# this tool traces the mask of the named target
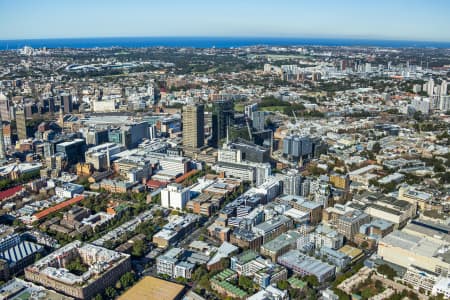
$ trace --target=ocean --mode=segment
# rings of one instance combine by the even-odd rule
[[[212,47],[221,48],[241,47],[258,45],[281,46],[366,46],[379,47],[402,48],[410,47],[417,48],[450,48],[450,42],[436,42],[414,41],[354,39],[309,38],[298,38],[244,37],[110,37],[106,38],[69,38],[45,39],[0,40],[0,50],[17,49],[28,46],[35,48],[94,48],[98,47],[103,48],[116,46],[129,48],[152,47],[160,46],[173,47],[210,48]]]

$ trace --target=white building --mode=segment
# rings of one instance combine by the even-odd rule
[[[450,278],[446,277],[441,277],[433,287],[432,291],[432,295],[434,295],[443,294],[446,299],[450,298]]]
[[[69,183],[65,183],[61,186],[59,186],[55,188],[55,193],[58,197],[63,198],[72,198],[76,195],[83,194],[84,190],[83,186],[77,184]]]
[[[92,110],[95,112],[111,112],[116,110],[115,104],[115,100],[113,99],[109,100],[103,101],[93,101]]]
[[[161,191],[161,206],[167,208],[172,208],[176,209],[181,210],[186,206],[186,204],[190,199],[190,192],[189,188],[184,188],[178,184],[169,184],[166,188]]]
[[[423,113],[424,114],[430,114],[431,104],[430,98],[425,98],[415,97],[411,102],[411,104],[416,111],[419,111]]]

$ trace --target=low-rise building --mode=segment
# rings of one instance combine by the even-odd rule
[[[153,236],[153,241],[158,247],[165,248],[179,240],[192,231],[196,225],[199,220],[199,216],[192,214],[187,214],[182,216],[173,215],[169,216],[169,223],[163,226],[162,230],[161,230]]]
[[[263,244],[260,249],[261,255],[268,257],[274,262],[276,262],[278,257],[291,250],[296,248],[297,239],[302,235],[297,231],[293,230],[290,230],[284,233],[272,240],[268,242]]]
[[[450,271],[450,254],[448,250],[448,246],[441,243],[438,243],[426,237],[418,237],[402,231],[397,230],[389,234],[380,240],[378,246],[378,255],[387,261],[401,266],[407,268],[413,265],[422,269],[442,275],[447,275]]]
[[[322,205],[316,202],[308,201],[304,197],[292,195],[284,195],[276,199],[277,202],[289,205],[293,208],[298,210],[302,212],[305,212],[309,214],[309,222],[313,224],[319,223],[322,219]]]
[[[37,254],[44,254],[44,247],[38,244],[25,240],[24,237],[16,233],[7,234],[2,236],[0,240],[0,280],[6,280],[20,272],[27,266],[33,262]]]
[[[125,273],[131,270],[131,261],[129,255],[120,253],[100,247],[78,241],[75,241],[64,246],[25,269],[25,277],[26,279],[78,299],[90,299],[108,287],[112,285]],[[87,270],[80,275],[73,273],[68,267],[71,262],[78,258]]]
[[[289,218],[283,215],[279,215],[267,221],[257,225],[252,228],[253,232],[263,237],[263,244],[275,238],[288,230],[293,227],[293,221]]]
[[[415,209],[414,205],[406,201],[402,200],[398,200],[394,198],[390,198],[384,197],[368,205],[364,212],[374,218],[382,219],[395,224],[395,228],[403,227],[406,223],[409,220],[415,216]]]
[[[316,276],[319,282],[323,282],[328,279],[334,276],[335,272],[335,267],[314,258],[308,256],[304,254],[298,250],[292,250],[278,258],[278,263],[293,271],[293,272],[302,276],[307,275],[312,275]]]
[[[370,216],[363,212],[356,210],[348,212],[338,218],[337,223],[337,228],[338,232],[344,235],[347,239],[352,240],[355,234],[359,232],[359,229],[362,225],[370,222]]]
[[[263,243],[263,236],[260,235],[252,231],[242,228],[235,228],[230,237],[230,243],[244,249],[251,249],[257,251],[259,251],[260,248]]]
[[[84,191],[84,187],[81,185],[70,183],[65,182],[60,186],[55,187],[55,193],[58,197],[65,198],[72,198],[76,195],[81,195]]]
[[[310,240],[314,245],[317,250],[323,247],[327,247],[333,249],[338,249],[342,247],[344,243],[344,236],[340,233],[328,226],[324,225],[319,225],[316,229],[310,236]]]

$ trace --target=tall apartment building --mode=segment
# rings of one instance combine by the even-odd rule
[[[188,105],[183,107],[182,124],[183,122],[183,146],[190,148],[201,148],[204,144],[204,107],[201,103],[196,105]]]
[[[265,112],[263,111],[256,111],[252,112],[252,124],[254,129],[258,131],[260,131],[264,130],[265,124]]]
[[[283,182],[283,194],[289,195],[293,195],[297,196],[301,195],[302,179],[302,177],[297,170],[289,170],[287,173],[283,174],[277,174],[277,178],[278,176]]]
[[[10,121],[11,117],[10,116],[10,104],[9,100],[4,94],[0,93],[0,114],[3,121]]]
[[[24,110],[17,110],[16,113],[16,125],[18,138],[19,140],[26,139],[27,137],[26,119],[26,115]]]

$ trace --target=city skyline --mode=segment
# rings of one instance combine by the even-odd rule
[[[221,3],[212,3],[200,0],[185,2],[176,0],[164,3],[146,2],[138,0],[131,0],[124,3],[113,1],[97,1],[93,3],[84,0],[63,2],[40,1],[38,6],[29,0],[0,3],[0,39],[10,40],[25,39],[115,37],[257,37],[337,38],[450,42],[450,34],[442,29],[450,27],[450,21],[445,17],[445,13],[450,7],[450,3],[440,0],[429,2],[419,0],[413,1],[397,1],[393,3],[384,0],[373,3],[360,3],[360,1],[348,0],[337,3],[328,0],[316,2],[306,2],[278,1],[275,5],[267,1],[248,1],[244,4],[234,0]]]

